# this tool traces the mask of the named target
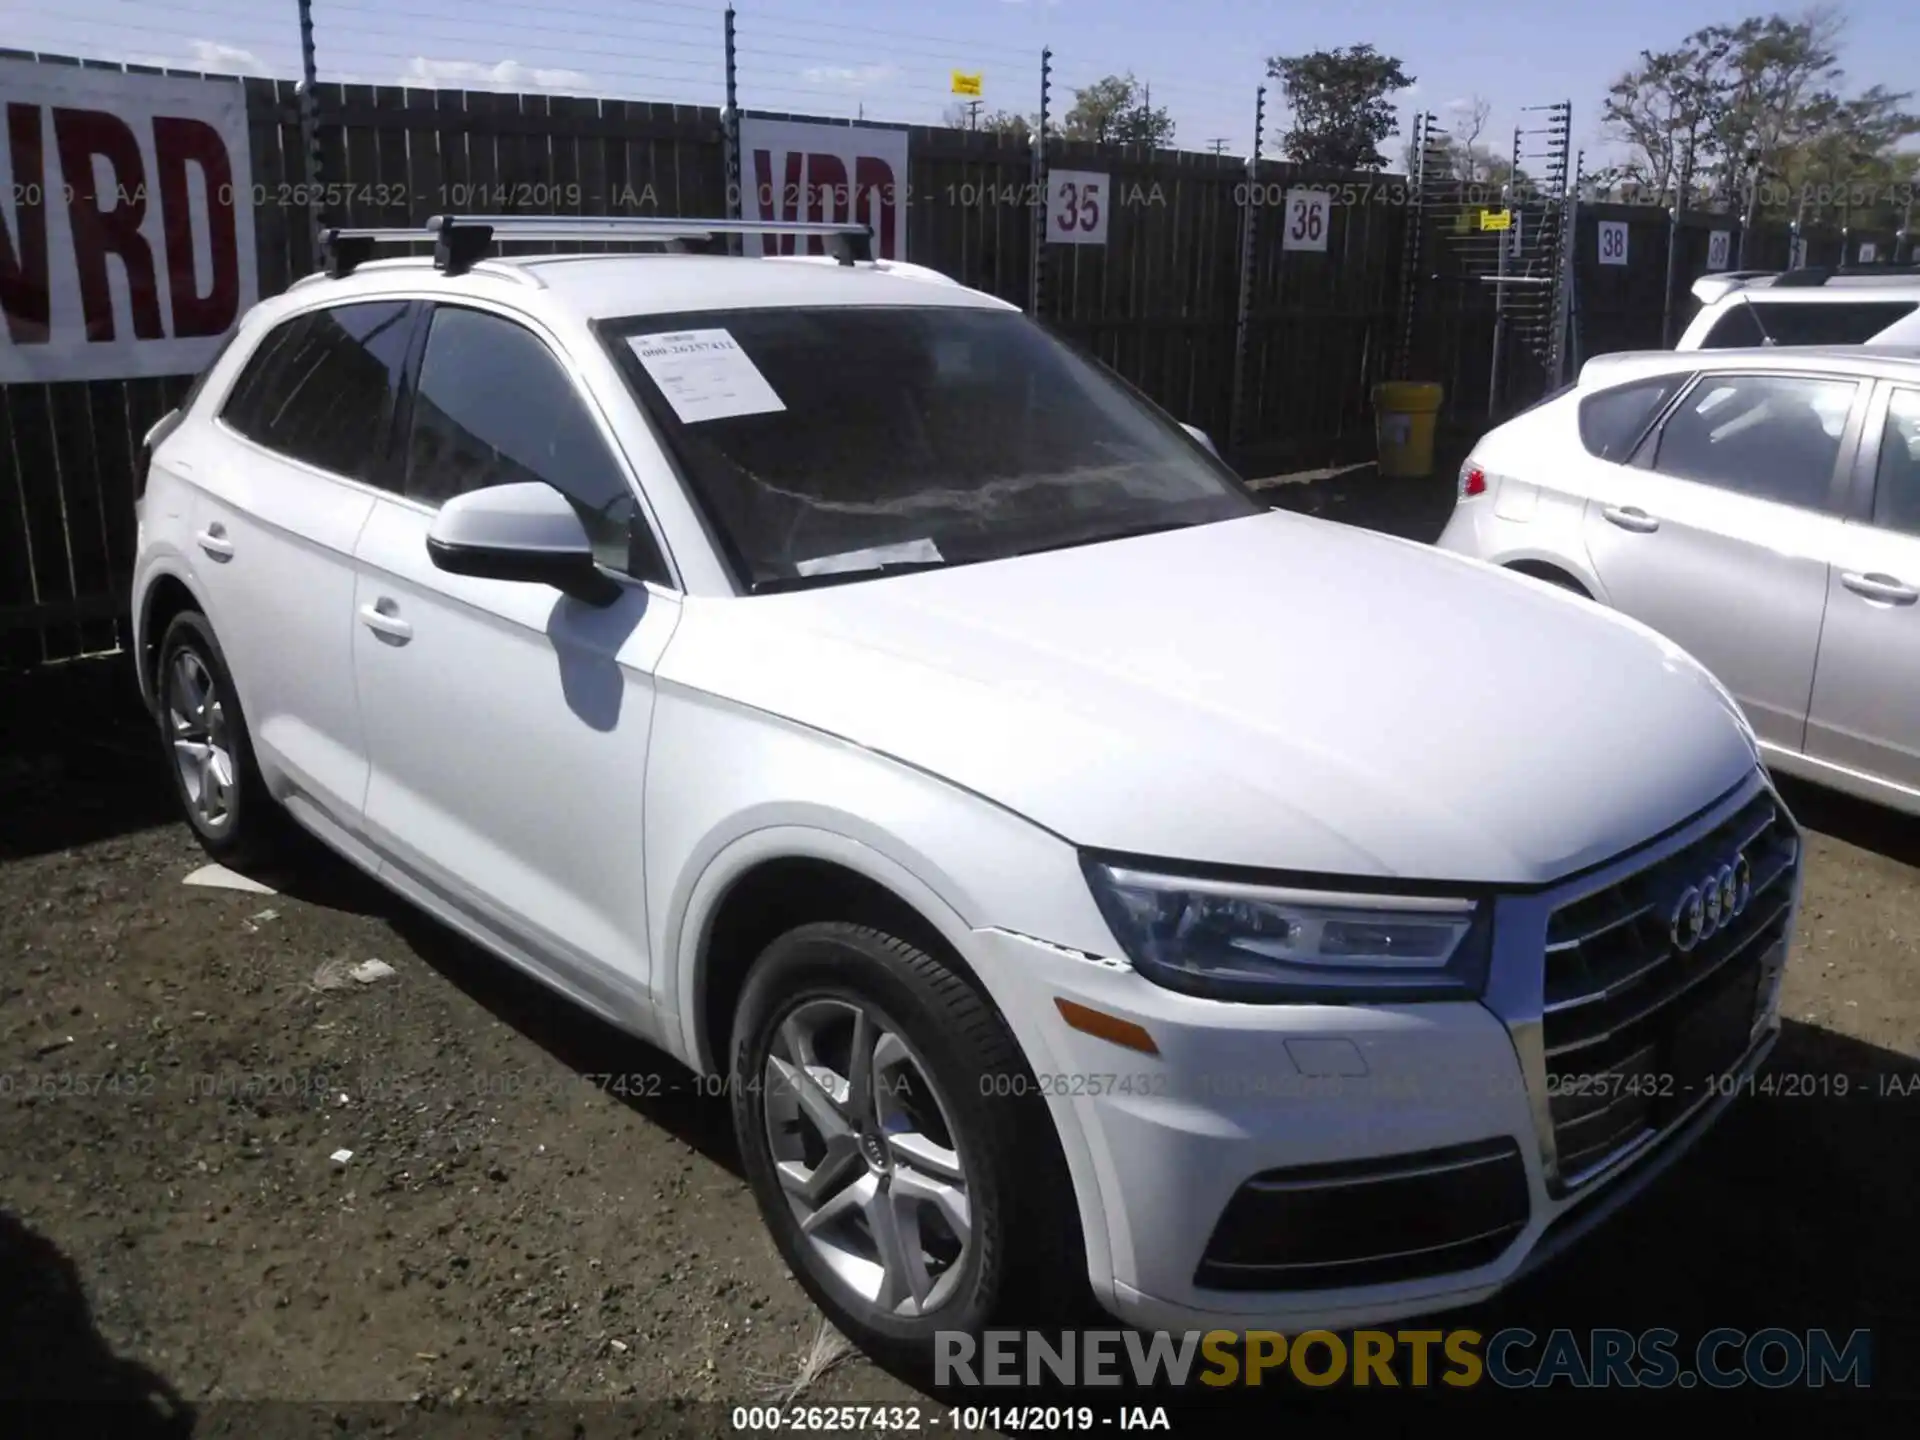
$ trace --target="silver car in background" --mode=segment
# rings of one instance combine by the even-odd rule
[[[1460,471],[1455,509],[1440,547],[1534,576],[1614,607],[1666,636],[1703,663],[1740,702],[1772,767],[1915,813],[1920,805],[1920,349],[1852,346],[1629,353],[1598,357],[1584,367],[1576,384],[1483,436]]]

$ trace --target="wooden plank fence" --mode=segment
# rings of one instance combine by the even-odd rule
[[[320,187],[309,188],[299,100],[291,80],[245,78],[261,295],[273,295],[316,267],[315,224],[414,226],[442,211],[717,216],[728,213],[720,112],[713,108],[554,95],[322,84],[314,92]],[[1117,194],[1104,247],[1049,245],[1040,314],[1177,415],[1226,441],[1231,416],[1242,203],[1249,197],[1242,163],[1215,155],[1052,143],[1050,165],[1109,172]],[[0,408],[0,664],[29,664],[111,649],[125,642],[126,587],[132,559],[132,493],[140,436],[183,395],[190,376],[159,379],[7,385]],[[1246,438],[1310,462],[1357,441],[1366,427],[1363,379],[1376,372],[1395,304],[1398,252],[1391,216],[1337,217],[1328,255],[1281,254],[1278,217],[1258,231]],[[1016,303],[1026,303],[1034,257],[1029,150],[1023,141],[978,132],[911,126],[908,258]],[[1289,179],[1288,167],[1261,166],[1262,186]]]
[[[1245,163],[1225,156],[1050,141],[1049,166],[1109,175],[1107,244],[1047,246],[1039,314],[1177,416],[1230,442],[1245,207],[1254,206],[1239,463],[1257,474],[1366,457],[1372,446],[1371,383],[1386,376],[1404,312],[1401,268],[1408,210],[1394,176],[1319,173],[1263,160],[1250,184]],[[725,216],[728,212],[722,128],[716,108],[569,96],[323,83],[314,92],[321,185],[310,188],[297,87],[289,80],[245,78],[261,295],[273,295],[316,267],[315,224],[417,226],[438,212]],[[120,646],[133,543],[132,494],[141,435],[183,395],[190,376],[6,386],[0,396],[0,666],[34,664]],[[1026,304],[1035,256],[1029,147],[1019,139],[961,130],[910,126],[908,258],[1016,303]],[[1417,295],[1426,337],[1416,375],[1467,388],[1486,371],[1492,296],[1460,284]],[[1588,351],[1657,341],[1661,294],[1637,265],[1615,275],[1583,253],[1580,280]],[[1280,200],[1295,185],[1325,188],[1333,195],[1326,252],[1285,251]],[[1660,215],[1634,214],[1634,253],[1665,246]],[[1690,218],[1683,237],[1688,266],[1704,270],[1705,229]],[[1784,237],[1765,236],[1761,262],[1784,261]],[[1586,250],[1593,211],[1580,217]]]

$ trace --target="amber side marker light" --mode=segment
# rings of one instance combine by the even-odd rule
[[[1158,1048],[1148,1031],[1137,1023],[1116,1017],[1066,999],[1056,997],[1056,1005],[1063,1018],[1069,1026],[1084,1033],[1148,1055],[1159,1056]]]

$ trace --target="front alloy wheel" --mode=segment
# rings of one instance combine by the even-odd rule
[[[1030,1324],[1083,1303],[1086,1266],[1072,1186],[1051,1118],[1009,1029],[971,980],[942,954],[874,928],[845,921],[802,924],[773,941],[754,963],[735,1011],[731,1068],[735,1133],[760,1210],[789,1267],[835,1326],[870,1353],[918,1369],[931,1364],[940,1332],[975,1332],[1009,1319]]]
[[[882,1314],[911,1317],[934,1312],[950,1300],[965,1270],[972,1229],[966,1172],[948,1105],[924,1062],[884,1013],[856,997],[811,998],[792,1007],[780,1021],[764,1068],[766,1138],[789,1209],[819,1264],[863,1304]]]

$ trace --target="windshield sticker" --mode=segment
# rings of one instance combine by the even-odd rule
[[[931,539],[924,538],[900,543],[852,551],[796,562],[795,571],[802,576],[874,569],[893,564],[912,563],[940,564],[944,559]]]
[[[786,406],[728,330],[717,328],[692,331],[648,334],[628,338],[635,355],[683,423],[690,424],[745,415],[784,412]]]

